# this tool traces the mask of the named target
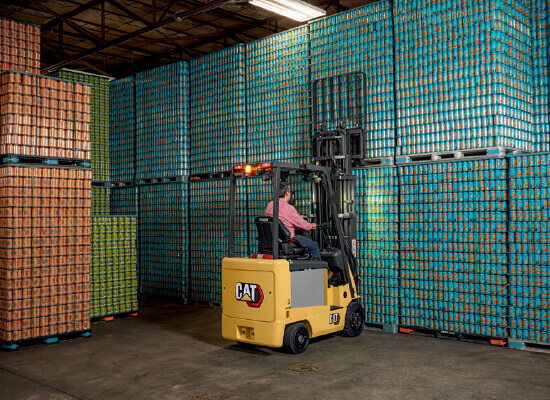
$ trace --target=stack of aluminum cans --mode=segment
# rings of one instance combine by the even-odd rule
[[[366,313],[366,322],[378,324],[398,324],[399,268],[399,237],[398,214],[398,184],[397,171],[395,167],[375,168],[355,170],[354,174],[357,178],[356,185],[357,241],[357,257],[361,279],[358,288]]]
[[[404,325],[490,336],[506,336],[508,323],[507,312],[508,303],[507,248],[506,238],[507,226],[507,184],[506,159],[497,158],[466,161],[428,163],[399,167],[401,204],[401,247],[400,324]]]
[[[238,45],[190,61],[190,98],[191,110],[190,125],[191,159],[191,174],[218,171],[231,170],[234,165],[246,163],[246,112],[245,45]]]
[[[395,143],[394,132],[394,123],[395,119],[393,95],[394,91],[393,46],[392,18],[389,0],[379,2],[321,19],[310,24],[311,56],[311,68],[312,80],[360,71],[366,74],[367,84],[366,105],[368,138],[367,143],[367,157],[372,158],[393,156]],[[355,88],[355,82],[346,82],[340,95],[336,94],[334,108],[336,112],[333,119],[329,114],[329,108],[325,109],[325,115],[319,115],[319,120],[325,122],[331,129],[343,122],[349,127],[356,126],[360,123],[361,113],[356,110],[362,106],[362,98],[357,105],[355,101],[348,101],[348,96],[353,97],[358,94]]]

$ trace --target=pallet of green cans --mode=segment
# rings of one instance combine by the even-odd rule
[[[110,90],[109,103],[110,154],[111,178],[112,181],[133,181],[135,178],[136,151],[135,144],[135,84],[133,75],[128,77],[111,81],[109,86]]]
[[[159,295],[182,299],[186,299],[188,295],[189,226],[188,221],[188,195],[187,182],[170,183],[139,186],[139,200],[140,204],[139,217],[139,271],[140,293],[154,295]]]
[[[507,160],[503,158],[483,158],[475,160],[423,163],[399,166],[399,181],[401,201],[400,216],[401,223],[400,325],[491,337],[506,337],[508,332],[509,281],[508,272],[507,233]]]
[[[531,22],[532,54],[533,96],[534,140],[536,142],[534,150],[541,152],[550,152],[549,87],[548,71],[549,63],[548,55],[550,19],[550,13],[548,1],[544,0],[531,0]]]
[[[304,26],[252,42],[247,44],[247,93],[248,115],[248,163],[256,163],[277,161],[296,162],[307,162],[311,157],[310,145],[311,129],[310,105],[309,95],[310,89],[309,58],[309,27]]]
[[[501,146],[510,149],[531,150],[533,141],[533,105],[532,87],[530,12],[526,2],[503,0],[457,2],[453,0],[419,2],[407,0],[396,0],[395,4],[396,60],[398,138],[399,153],[411,155]]]
[[[190,219],[189,227],[191,246],[189,272],[190,298],[196,301],[212,303],[221,303],[221,260],[228,255],[228,224],[230,179],[215,179],[213,180],[194,180],[189,183]],[[248,209],[246,198],[246,182],[240,178],[237,182],[235,213],[235,257],[247,257],[248,233],[246,218]]]
[[[187,175],[189,167],[188,111],[188,62],[181,61],[142,72],[135,75],[136,95],[135,99],[136,103],[136,179],[146,179]]]
[[[365,72],[367,81],[366,105],[365,109],[368,117],[367,133],[367,158],[389,157],[395,154],[394,124],[395,120],[393,95],[394,91],[393,30],[390,0],[380,2],[357,8],[315,21],[310,24],[311,50],[311,69],[312,81],[336,75],[347,74],[354,72]],[[336,102],[333,106],[335,114],[331,121],[328,108],[319,118],[320,121],[330,121],[328,128],[333,130],[344,121],[349,128],[361,124],[361,116],[354,112],[359,105],[352,101],[356,95],[355,82],[350,82],[343,86],[344,92],[335,95]],[[319,94],[329,96],[328,90]]]
[[[360,169],[353,171],[356,178],[357,248],[357,256],[360,278],[358,290],[366,313],[366,321],[370,324],[398,324],[399,286],[399,236],[398,213],[398,180],[396,167],[374,167],[376,168]]]
[[[125,216],[97,216],[92,218],[92,251],[91,284],[92,293],[91,300],[91,318],[96,318],[136,312],[138,308],[137,295],[137,252],[136,248],[137,234],[137,222],[135,217]]]
[[[50,75],[52,76],[75,82],[91,85],[92,89],[91,96],[91,120],[90,129],[91,151],[91,161],[94,180],[109,181],[110,177],[109,124],[109,77],[65,69],[55,72]],[[103,214],[109,214],[108,211]]]
[[[510,338],[516,340],[543,343],[550,343],[550,193],[550,154],[544,153],[528,156],[514,156],[510,158],[510,262],[511,274],[510,291]]]
[[[92,216],[105,215],[111,215],[110,209],[111,195],[111,189],[107,187],[96,187],[92,186],[92,200],[91,214]]]
[[[133,186],[111,186],[110,201],[110,210],[113,215],[137,215],[139,208],[138,191],[137,187]]]
[[[234,165],[246,163],[246,104],[245,45],[237,45],[190,61],[190,110],[191,174],[205,173],[213,170],[231,170]]]

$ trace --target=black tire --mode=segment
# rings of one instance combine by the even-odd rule
[[[310,338],[310,334],[309,330],[305,324],[301,323],[295,323],[288,326],[285,330],[283,342],[285,349],[289,352],[293,354],[300,354],[304,352],[307,348],[309,343]]]
[[[363,307],[357,301],[353,301],[348,305],[346,313],[345,322],[345,326],[343,332],[343,334],[349,337],[355,337],[359,336],[362,332],[365,324],[365,311]]]

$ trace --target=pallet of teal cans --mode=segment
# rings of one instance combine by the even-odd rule
[[[91,216],[102,215],[110,215],[110,197],[111,189],[104,187],[92,187],[92,199]]]
[[[367,103],[365,109],[368,116],[367,157],[372,158],[393,156],[395,147],[394,128],[395,116],[393,104],[394,83],[393,52],[393,31],[390,1],[381,1],[315,21],[310,24],[311,50],[311,69],[312,81],[331,76],[356,72],[364,72],[367,77]],[[333,106],[336,111],[340,110],[328,126],[331,130],[344,121],[349,127],[358,125],[356,109],[358,105],[354,101],[347,102],[348,95],[355,96],[354,85],[350,84],[341,94],[335,96],[339,101]],[[325,109],[325,115],[319,115],[319,120],[330,120],[329,111]],[[352,115],[350,120],[339,115]]]
[[[247,145],[246,128],[246,82],[245,45],[237,45],[190,61],[190,122],[191,174],[203,173],[215,170],[231,170],[234,165],[246,163],[246,149]]]
[[[367,322],[377,324],[398,324],[399,284],[399,246],[398,203],[398,185],[397,171],[395,167],[377,167],[366,169],[359,169],[354,171],[356,179],[357,247],[357,258],[361,280],[358,288],[362,303],[365,309]]]
[[[548,60],[549,31],[550,25],[550,13],[548,1],[544,0],[531,0],[531,27],[532,49],[533,87],[533,109],[535,145],[534,150],[539,152],[550,151],[550,140],[549,97]]]
[[[269,202],[273,200],[273,187],[271,182],[265,182],[260,179],[250,179],[246,181],[246,187],[248,203],[248,228],[250,233],[250,237],[248,251],[249,254],[255,254],[259,252],[258,245],[258,239],[257,228],[255,225],[255,218],[264,215],[265,210]],[[304,216],[308,216],[312,213],[311,198],[311,183],[303,182],[299,176],[292,176],[288,179],[291,189],[295,195],[295,207],[299,214]]]
[[[192,300],[215,302],[221,302],[221,267],[222,259],[228,255],[228,228],[229,196],[230,184],[229,179],[203,180],[189,182],[190,220],[189,228],[191,245],[189,273],[190,286],[189,293]],[[235,257],[247,257],[248,232],[246,224],[247,208],[245,182],[242,178],[237,183],[235,211]]]
[[[110,175],[109,129],[109,84],[110,78],[103,76],[64,69],[50,74],[53,76],[75,82],[91,85],[92,89],[91,96],[91,120],[90,129],[91,151],[91,161],[94,180],[110,181]],[[109,214],[108,212],[103,214]]]
[[[532,71],[530,59],[531,38],[529,12],[524,3],[505,0],[464,2],[459,4],[455,1],[419,2],[400,0],[395,2],[396,59],[398,140],[400,154],[419,154],[500,146],[512,149],[532,150],[533,136],[533,120]]]
[[[131,186],[126,187],[112,187],[110,195],[110,209],[112,214],[117,215],[138,215],[138,198],[137,187]]]
[[[297,162],[309,162],[311,155],[310,147],[311,127],[310,107],[309,40],[309,26],[304,26],[252,42],[247,44],[247,61],[246,65],[247,79],[248,127],[248,163],[254,163],[278,161]]]
[[[134,77],[131,76],[110,82],[109,112],[110,126],[110,132],[111,180],[116,181],[131,181],[135,179],[135,165],[136,161],[135,144],[135,96]]]
[[[401,219],[400,325],[488,336],[507,336],[509,323],[507,309],[509,305],[508,296],[507,215],[507,160],[503,158],[486,158],[474,160],[414,164],[399,167],[401,206]]]
[[[136,248],[137,234],[137,222],[135,217],[127,216],[98,216],[92,218],[92,242],[91,287],[92,291],[90,313],[91,318],[129,312],[138,310],[137,293],[137,252]]]
[[[510,338],[545,343],[550,342],[550,199],[550,154],[543,153],[529,156],[519,156],[510,158],[510,265],[511,270],[510,295]]]
[[[135,76],[136,94],[136,169],[136,179],[145,179],[186,175],[189,169],[188,106],[189,89],[188,84],[188,62],[181,61],[142,72]]]
[[[188,294],[189,245],[188,210],[188,191],[187,184],[179,182],[162,184],[139,186],[140,205],[139,216],[139,273],[140,293],[165,296],[177,298],[187,298]]]

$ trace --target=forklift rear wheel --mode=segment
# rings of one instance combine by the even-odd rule
[[[310,335],[309,330],[305,324],[301,323],[295,323],[286,327],[283,341],[284,347],[290,352],[294,354],[298,354],[302,353],[306,350],[309,343]]]
[[[348,305],[346,314],[345,325],[343,332],[346,336],[350,337],[354,337],[359,336],[362,332],[364,327],[365,321],[365,311],[363,307],[357,301],[353,301]]]

